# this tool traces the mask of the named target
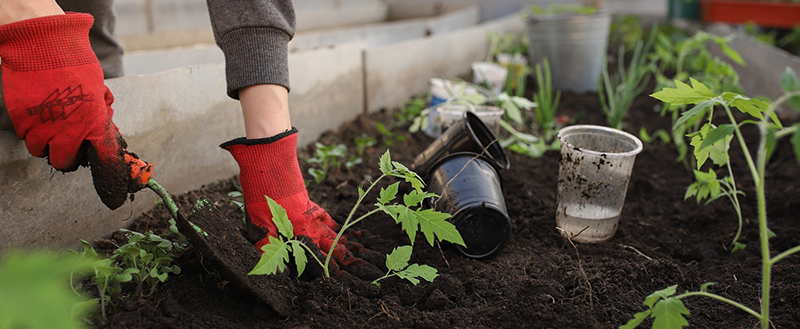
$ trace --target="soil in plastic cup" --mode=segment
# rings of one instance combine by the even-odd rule
[[[434,141],[421,153],[417,156],[410,168],[424,177],[428,175],[432,168],[442,159],[451,154],[461,152],[469,152],[477,154],[483,154],[499,170],[509,169],[510,165],[509,158],[500,143],[496,135],[478,116],[471,112],[460,112],[461,119],[453,125]]]
[[[502,93],[505,87],[506,80],[509,72],[507,68],[497,64],[488,62],[473,62],[471,66],[473,73],[473,83],[480,85],[486,85],[496,94]]]
[[[561,159],[559,165],[558,188],[558,201],[556,215],[556,224],[561,234],[576,242],[589,243],[597,243],[606,241],[612,238],[617,229],[636,155],[642,151],[642,143],[638,138],[626,132],[606,127],[590,125],[573,125],[560,130],[558,136],[561,143]]]
[[[452,154],[444,158],[435,165],[428,180],[428,190],[441,196],[433,205],[438,210],[453,215],[450,220],[456,227],[464,240],[466,247],[456,246],[459,251],[467,257],[476,258],[486,258],[497,254],[504,248],[511,236],[511,226],[502,190],[500,176],[498,172],[489,160],[473,153],[464,152]]]

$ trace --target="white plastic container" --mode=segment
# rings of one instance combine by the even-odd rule
[[[431,89],[431,100],[429,106],[433,107],[445,102],[454,96],[461,95],[475,94],[479,92],[474,88],[466,85],[466,84],[444,79],[436,78],[431,78],[429,82]]]
[[[612,238],[617,229],[636,155],[642,151],[642,143],[638,138],[626,132],[602,126],[584,125],[575,125],[561,129],[558,135],[561,145],[561,157],[558,180],[558,202],[556,214],[556,224],[561,234],[576,242],[591,243],[603,242]]]
[[[463,120],[463,112],[470,111],[474,113],[497,135],[500,129],[500,121],[504,112],[503,110],[497,107],[487,106],[477,106],[471,107],[467,105],[455,104],[443,104],[432,109],[429,115],[429,120],[428,129],[424,132],[431,137],[437,137],[450,126],[455,123]]]
[[[509,71],[507,68],[497,64],[488,62],[473,62],[471,66],[473,73],[473,83],[480,85],[488,85],[493,92],[497,94],[501,93],[504,90],[506,81]]]

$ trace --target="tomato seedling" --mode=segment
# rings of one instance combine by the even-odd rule
[[[691,86],[676,80],[676,88],[665,88],[651,96],[670,104],[695,106],[691,109],[682,113],[679,121],[698,119],[707,121],[700,132],[700,141],[693,144],[698,161],[705,161],[705,157],[712,157],[711,153],[715,146],[723,145],[716,156],[727,161],[729,140],[736,137],[755,185],[758,209],[759,239],[761,245],[762,271],[760,310],[756,311],[740,303],[706,291],[710,283],[702,285],[699,291],[675,295],[677,286],[672,286],[648,296],[644,303],[649,309],[635,314],[634,318],[621,328],[634,328],[649,316],[654,318],[654,328],[682,328],[689,325],[684,316],[690,314],[680,299],[692,296],[705,296],[728,303],[757,318],[760,322],[762,329],[770,329],[770,290],[772,266],[781,260],[800,251],[800,246],[796,246],[771,257],[769,239],[775,235],[769,230],[766,205],[765,184],[766,165],[780,138],[790,136],[795,154],[800,163],[800,123],[790,127],[784,127],[775,114],[775,109],[786,103],[800,112],[800,83],[794,71],[788,68],[780,81],[785,93],[774,101],[770,102],[731,92],[716,93],[697,80],[691,79]],[[759,143],[754,158],[749,149],[740,128],[748,124],[758,126],[760,133]],[[716,104],[723,107],[730,123],[713,125],[713,108]],[[714,177],[707,173],[703,187],[697,187],[697,192],[710,195]],[[752,118],[738,123],[733,115],[732,107]]]
[[[433,246],[435,240],[446,241],[465,246],[463,239],[454,225],[446,221],[451,215],[430,209],[423,209],[422,202],[426,199],[439,196],[422,190],[424,183],[418,175],[400,163],[392,160],[388,150],[380,158],[379,167],[382,174],[366,189],[358,188],[358,200],[343,223],[324,260],[317,257],[293,232],[293,226],[284,209],[272,199],[265,196],[278,231],[278,237],[269,236],[269,243],[262,248],[263,253],[259,261],[249,274],[274,274],[284,271],[285,267],[290,261],[290,252],[294,260],[298,276],[302,274],[308,262],[307,253],[323,268],[326,277],[330,277],[329,267],[333,251],[345,231],[357,223],[378,212],[382,212],[392,217],[407,233],[413,246],[417,232],[421,231],[429,244]],[[403,196],[403,203],[394,202],[397,197],[400,181],[381,189],[374,209],[354,219],[354,214],[371,190],[376,187],[381,180],[389,176],[399,178],[410,184],[414,190]],[[431,281],[436,275],[435,271],[431,272],[427,267],[417,266],[399,266],[403,257],[398,254],[391,257],[393,261],[385,278],[393,274],[414,282],[411,278],[421,278]]]

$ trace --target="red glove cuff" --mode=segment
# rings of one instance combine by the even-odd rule
[[[94,20],[91,15],[79,13],[69,13],[65,14],[41,17],[0,25],[0,58],[2,58],[2,65],[14,71],[39,71],[71,66],[77,66],[98,62],[89,42],[88,34]]]
[[[239,165],[240,169],[240,175],[239,179],[243,190],[251,193],[244,193],[244,204],[250,204],[266,201],[264,194],[278,200],[305,191],[305,184],[299,166],[297,158],[297,129],[293,129],[273,137],[262,139],[248,139],[242,138],[234,139],[219,146],[230,152]]]

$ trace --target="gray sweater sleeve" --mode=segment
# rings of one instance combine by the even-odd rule
[[[238,90],[244,87],[260,84],[274,84],[281,85],[289,89],[288,62],[288,43],[295,33],[295,14],[291,0],[207,0],[212,25],[216,42],[225,55],[227,84],[227,92],[230,97],[238,100]]]

